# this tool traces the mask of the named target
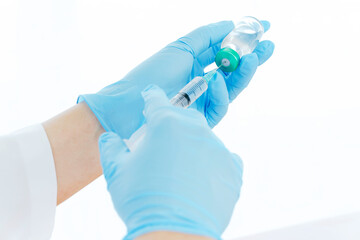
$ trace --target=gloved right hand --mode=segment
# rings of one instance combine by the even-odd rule
[[[144,115],[147,123],[147,130],[143,140],[133,152],[129,152],[122,139],[115,133],[104,133],[99,140],[101,159],[104,174],[112,200],[117,212],[127,226],[128,232],[125,239],[132,239],[146,233],[156,231],[173,231],[206,236],[219,239],[229,222],[234,206],[238,199],[242,182],[242,161],[238,156],[228,151],[222,142],[214,135],[202,114],[192,109],[183,109],[172,106],[163,91],[152,84],[145,89],[142,93],[145,103]]]

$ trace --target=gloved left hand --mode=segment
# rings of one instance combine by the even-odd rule
[[[213,62],[223,39],[235,27],[231,21],[220,22],[201,27],[172,43],[135,68],[120,81],[106,87],[96,94],[81,95],[77,101],[85,101],[96,116],[105,130],[115,132],[124,138],[129,138],[143,123],[144,119],[142,114],[144,103],[140,93],[143,88],[151,83],[158,85],[164,90],[169,98],[175,96],[177,92],[196,76],[203,76],[204,68]],[[252,54],[244,55],[237,70],[229,75],[224,75],[220,69],[209,85],[208,91],[195,102],[191,107],[196,108],[205,116],[210,127],[214,126],[220,121],[227,111],[228,105],[247,85],[254,74],[258,65],[262,64],[271,56],[275,45],[270,41],[261,41]],[[266,21],[262,21],[265,30],[269,29],[270,24]]]

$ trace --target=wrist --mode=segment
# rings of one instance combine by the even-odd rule
[[[50,143],[54,160],[57,180],[57,203],[59,204],[87,185],[102,174],[102,170],[99,159],[98,138],[104,130],[93,114],[85,103],[81,103],[43,123],[43,125]]]
[[[180,238],[178,239],[185,239],[179,236],[186,236],[190,239],[222,239],[218,235],[213,232],[206,229],[202,228],[202,226],[197,226],[193,224],[186,224],[182,225],[177,222],[172,222],[165,220],[162,222],[156,221],[147,225],[140,227],[132,231],[128,232],[124,239],[124,240],[143,239],[170,239],[164,236],[175,236]],[[148,238],[142,238],[142,236],[148,236]],[[155,238],[160,236],[163,236],[163,238]],[[158,234],[163,233],[165,234]],[[177,239],[179,238],[174,238]]]
[[[144,120],[142,112],[144,106],[144,102],[141,96],[140,91],[136,86],[130,86],[127,82],[119,81],[116,90],[107,90],[110,86],[105,88],[98,93],[94,94],[88,94],[80,95],[77,100],[78,104],[86,104],[89,109],[97,119],[103,129],[108,132],[115,132],[123,138],[128,139],[131,135],[134,132],[141,126]]]
[[[134,239],[139,240],[169,240],[167,239],[176,240],[209,240],[214,239],[209,237],[204,236],[189,234],[177,232],[167,231],[153,231],[155,232],[146,233]]]
[[[215,239],[219,239],[222,231],[216,219],[207,211],[201,207],[201,203],[196,203],[174,193],[161,194],[159,193],[149,193],[131,197],[132,201],[126,201],[126,204],[121,207],[128,210],[121,212],[121,218],[125,221],[128,231],[127,235],[124,239],[133,239],[146,233],[157,231],[172,231],[211,237]],[[181,186],[173,186],[177,189],[181,189]],[[143,203],[139,210],[139,202]],[[114,186],[109,187],[110,193]]]

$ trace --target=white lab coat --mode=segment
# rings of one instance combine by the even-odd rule
[[[39,124],[21,130],[9,135],[0,137],[0,240],[24,240],[33,239],[35,240],[50,239],[54,222],[57,194],[57,185],[55,168],[51,148],[45,131],[42,126]]]

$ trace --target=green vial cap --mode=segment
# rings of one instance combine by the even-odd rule
[[[217,66],[221,66],[221,68],[220,69],[226,72],[233,72],[238,66],[240,62],[240,57],[238,53],[234,50],[230,48],[226,47],[224,48],[222,48],[217,54],[215,60]]]

